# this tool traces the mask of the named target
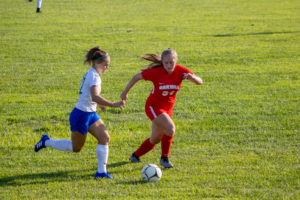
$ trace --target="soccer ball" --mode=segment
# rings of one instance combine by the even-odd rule
[[[162,175],[161,169],[156,165],[154,164],[148,164],[142,169],[141,173],[142,179],[146,182],[154,182],[159,181]]]

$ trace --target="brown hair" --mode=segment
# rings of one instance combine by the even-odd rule
[[[108,56],[107,51],[106,53],[103,49],[102,51],[99,46],[97,46],[92,48],[86,53],[85,57],[84,64],[88,64],[90,65],[94,64],[94,62],[100,63],[103,62],[103,61],[105,57],[102,56]],[[98,59],[101,57],[103,57],[103,59],[97,60]]]
[[[159,67],[163,65],[162,62],[162,58],[168,55],[173,55],[177,57],[177,52],[174,50],[170,48],[166,49],[168,50],[164,50],[160,55],[160,53],[152,54],[147,53],[146,55],[145,53],[143,57],[142,55],[142,59],[143,59],[147,60],[151,62],[150,64],[146,65],[147,69],[141,70],[143,71],[148,69],[153,68]]]

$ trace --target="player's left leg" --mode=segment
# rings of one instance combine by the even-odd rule
[[[175,133],[175,126],[173,121],[169,115],[165,113],[161,113],[157,118],[153,120],[153,122],[157,127],[159,129],[164,133],[161,138],[161,149],[162,151],[160,163],[166,168],[171,168],[174,166],[173,165],[169,160],[169,154],[173,136]]]
[[[173,111],[171,110],[170,109],[167,113],[169,117],[168,121],[169,119],[172,130],[172,131],[168,133],[170,134],[163,134],[161,141],[161,148],[162,152],[161,157],[164,158],[168,158],[172,142],[173,136],[175,132],[175,126],[173,121],[172,118]]]
[[[41,150],[42,148],[51,147],[55,149],[63,151],[76,152],[80,152],[83,146],[85,141],[86,135],[82,134],[78,132],[74,131],[73,133],[72,131],[72,140],[63,139],[59,140],[57,140],[49,139],[51,138],[47,135],[46,134],[42,136],[39,142],[37,143],[36,144],[34,148],[35,152],[37,152]]]
[[[98,167],[97,171],[95,175],[95,178],[106,178],[113,179],[107,171],[106,167],[108,159],[109,148],[108,144],[109,146],[110,137],[107,130],[106,129],[105,125],[101,119],[100,119],[94,123],[89,127],[88,131],[97,139],[98,143],[96,149],[96,154],[98,162]]]

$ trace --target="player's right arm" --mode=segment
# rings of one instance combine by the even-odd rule
[[[128,93],[133,86],[140,80],[143,79],[142,73],[139,73],[135,75],[129,82],[124,90],[121,94],[120,96],[122,100],[127,100],[128,98]]]

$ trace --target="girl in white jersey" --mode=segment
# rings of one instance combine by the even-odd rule
[[[96,112],[97,103],[104,112],[105,110],[105,106],[115,107],[119,107],[121,108],[125,106],[125,101],[112,102],[100,96],[101,88],[101,80],[99,74],[103,74],[107,70],[110,63],[110,56],[98,47],[94,47],[87,52],[85,62],[91,65],[90,69],[84,76],[81,82],[81,85],[79,93],[79,98],[77,103],[70,115],[70,125],[72,133],[71,136],[71,141],[66,139],[60,140],[51,140],[48,135],[43,135],[40,141],[35,146],[35,151],[38,152],[41,148],[50,147],[63,151],[80,152],[84,145],[87,136],[87,132],[91,133],[98,141],[96,149],[96,154],[98,162],[98,169],[95,175],[95,178],[106,178],[113,179],[106,170],[106,166],[108,158],[108,146],[110,137],[106,129],[105,125]]]

